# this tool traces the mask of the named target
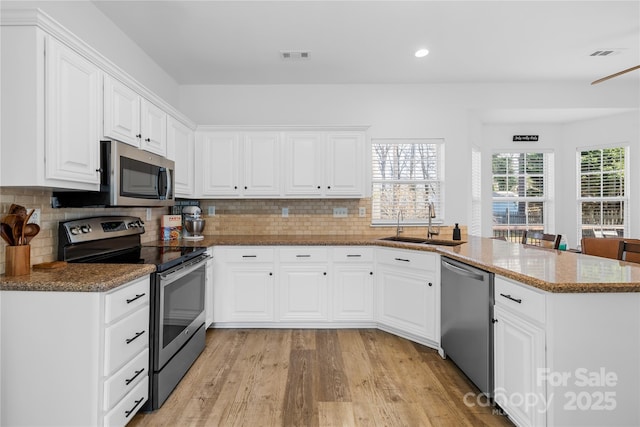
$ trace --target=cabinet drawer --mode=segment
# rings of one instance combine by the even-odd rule
[[[105,332],[105,376],[108,376],[144,349],[148,348],[149,340],[149,307],[147,306],[107,328]]]
[[[149,375],[149,349],[145,350],[124,366],[121,370],[105,381],[104,390],[104,410],[108,411],[125,395],[129,392],[141,381]]]
[[[333,250],[333,262],[373,262],[374,256],[374,249],[369,247],[353,246],[347,246],[343,247],[335,247]]]
[[[274,248],[248,247],[242,247],[240,248],[228,248],[226,251],[226,260],[229,262],[274,262]]]
[[[134,416],[144,404],[148,398],[148,375],[128,394],[116,405],[116,407],[107,414],[104,421],[104,426],[125,426]]]
[[[280,251],[280,261],[284,263],[299,262],[299,263],[310,262],[326,262],[328,259],[328,252],[326,247],[302,246],[295,247],[281,248]]]
[[[150,280],[149,276],[145,276],[130,285],[115,290],[105,296],[105,323],[109,324],[114,320],[126,314],[134,311],[145,305],[149,305],[149,286]]]
[[[545,323],[545,311],[546,307],[544,294],[536,291],[525,286],[506,280],[503,277],[495,276],[495,304],[504,307],[528,317],[538,322]]]
[[[399,249],[395,250],[383,249],[378,249],[377,256],[377,262],[398,266],[403,266],[408,268],[435,271],[436,267],[437,258],[436,254],[418,251],[403,250]]]

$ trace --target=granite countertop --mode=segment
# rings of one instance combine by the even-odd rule
[[[267,236],[245,235],[223,235],[219,236],[208,236],[198,241],[156,241],[144,245],[169,246],[293,246],[317,245],[332,246],[355,245],[371,245],[434,252],[546,291],[557,293],[585,293],[640,292],[640,264],[631,263],[570,252],[532,247],[486,238],[471,236],[465,237],[462,244],[455,246],[427,245],[378,240],[382,237],[353,235],[297,235]],[[142,276],[152,273],[155,269],[154,265],[132,264],[69,264],[63,268],[50,270],[32,270],[29,275],[12,277],[0,276],[0,290],[65,291],[85,291],[96,292],[107,291]]]
[[[0,290],[5,291],[15,290],[20,291],[52,291],[75,292],[101,292],[108,291],[126,283],[154,272],[156,266],[147,264],[79,264],[71,263],[62,267],[53,269],[32,269],[30,274],[21,276],[10,276],[0,275]]]
[[[640,292],[640,264],[630,263],[571,252],[533,247],[487,238],[472,236],[464,236],[465,243],[457,246],[426,245],[378,240],[382,237],[350,235],[263,236],[241,235],[222,235],[220,236],[205,236],[204,240],[187,242],[183,240],[167,242],[157,241],[158,245],[228,246],[237,245],[328,245],[332,246],[347,245],[372,245],[435,252],[480,268],[549,292],[560,293],[598,293],[621,292]]]

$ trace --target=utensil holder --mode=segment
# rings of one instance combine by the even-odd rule
[[[5,276],[16,276],[25,275],[30,273],[30,245],[20,245],[18,246],[7,246],[5,254]]]

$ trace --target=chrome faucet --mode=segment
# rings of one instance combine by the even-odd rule
[[[397,220],[397,224],[396,237],[399,237],[400,233],[403,232],[403,228],[401,226],[401,221],[405,220],[404,219],[403,212],[402,210],[398,210]]]
[[[432,225],[432,218],[436,217],[435,207],[433,203],[434,202],[429,201],[428,204],[428,221],[427,238],[430,239],[435,235],[439,235],[440,231],[440,227],[438,226],[437,225],[437,229],[434,229]]]

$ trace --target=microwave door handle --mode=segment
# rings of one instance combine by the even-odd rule
[[[160,200],[163,196],[161,193],[163,185],[164,185],[165,196],[168,196],[169,192],[168,175],[168,171],[165,167],[160,167],[158,172],[157,179],[157,195]]]
[[[172,192],[172,179],[171,172],[170,168],[165,170],[166,176],[166,190],[165,199],[169,201],[169,197]]]

